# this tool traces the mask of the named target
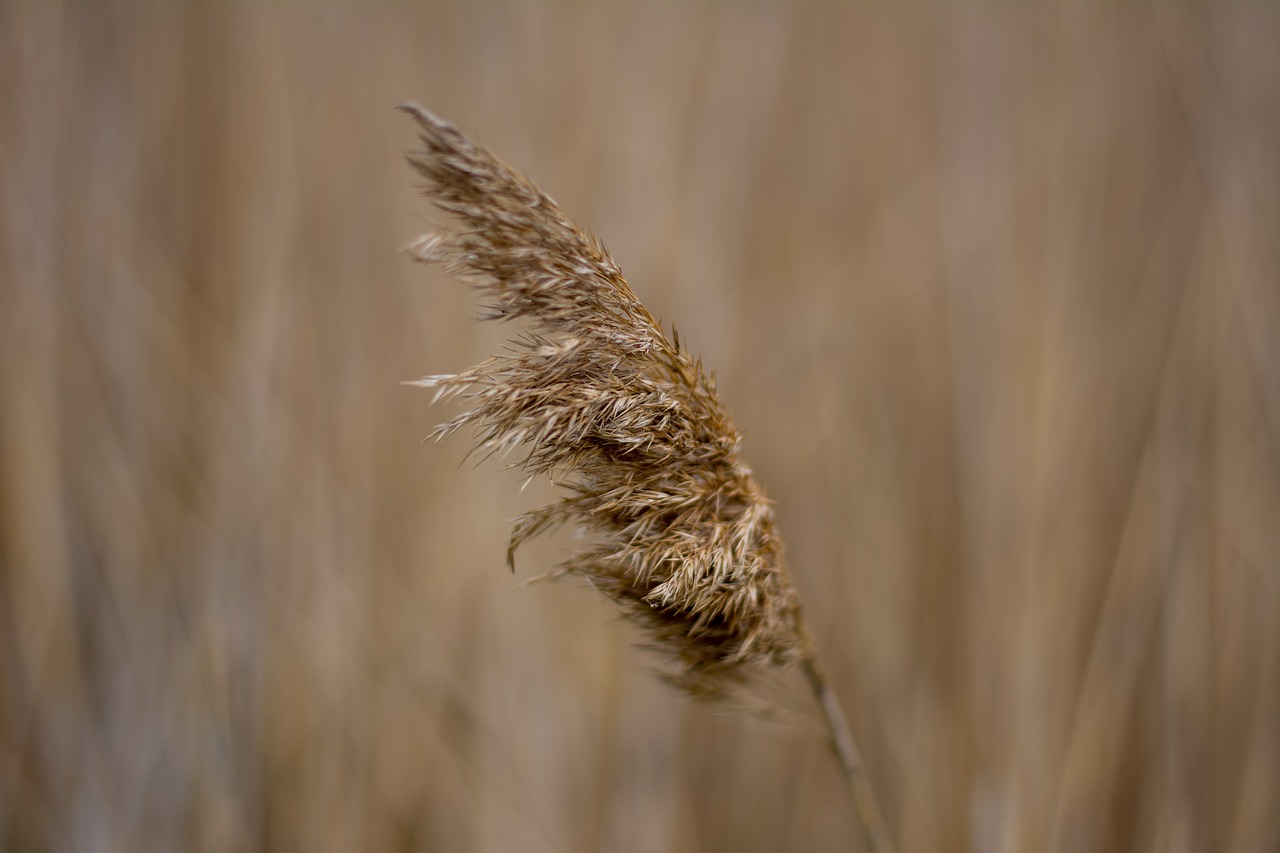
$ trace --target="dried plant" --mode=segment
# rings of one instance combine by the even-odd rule
[[[472,282],[482,296],[484,320],[525,320],[529,328],[513,340],[510,351],[456,374],[425,377],[414,384],[435,389],[437,398],[461,397],[470,408],[434,430],[438,438],[470,426],[477,433],[473,452],[487,456],[521,450],[528,475],[550,475],[566,492],[557,502],[517,518],[510,540],[508,560],[524,541],[569,522],[589,533],[589,544],[562,564],[557,573],[579,577],[615,601],[672,660],[668,678],[697,697],[719,696],[759,665],[801,664],[821,704],[868,837],[876,850],[891,849],[866,776],[835,695],[822,672],[783,558],[783,548],[769,503],[739,455],[740,437],[717,397],[711,377],[673,335],[669,338],[636,297],[601,243],[569,220],[547,194],[460,131],[416,105],[400,106],[417,121],[422,147],[407,156],[426,183],[425,194],[462,225],[449,233],[427,235],[413,245],[418,258]]]

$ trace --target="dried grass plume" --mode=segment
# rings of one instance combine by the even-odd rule
[[[508,561],[523,541],[570,522],[589,534],[588,544],[559,566],[559,573],[579,577],[615,601],[672,660],[668,678],[699,698],[719,696],[759,665],[800,663],[824,715],[833,752],[841,767],[869,845],[877,853],[893,850],[867,774],[839,702],[818,661],[789,575],[770,505],[739,455],[740,438],[718,399],[711,377],[641,304],[600,242],[570,221],[541,189],[452,126],[413,104],[400,106],[417,122],[421,146],[407,157],[425,181],[425,194],[458,223],[454,231],[427,235],[414,244],[417,257],[473,283],[483,300],[483,319],[526,322],[508,350],[458,374],[427,376],[414,384],[435,389],[437,398],[460,397],[470,408],[433,431],[438,438],[470,426],[476,435],[473,452],[486,456],[519,451],[528,476],[549,475],[565,490],[559,501],[517,518],[509,543]]]
[[[468,410],[434,430],[441,437],[470,426],[477,434],[474,451],[486,456],[520,450],[529,475],[550,474],[566,493],[555,503],[518,518],[511,534],[510,553],[526,540],[566,523],[589,532],[589,544],[561,565],[560,571],[583,579],[620,605],[675,662],[669,677],[695,694],[714,694],[744,673],[746,665],[795,662],[806,656],[809,645],[796,594],[783,563],[783,548],[769,503],[739,456],[739,436],[719,401],[708,372],[644,308],[601,243],[569,220],[547,194],[457,129],[417,106],[401,106],[419,124],[421,147],[407,157],[426,182],[425,193],[461,225],[453,233],[427,235],[414,245],[417,256],[475,284],[483,300],[485,319],[526,321],[508,352],[456,374],[426,377],[415,383],[467,401]]]

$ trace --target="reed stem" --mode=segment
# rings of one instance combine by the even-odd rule
[[[895,847],[885,828],[884,821],[872,787],[870,777],[853,737],[842,706],[815,654],[811,651],[802,661],[804,673],[823,711],[830,737],[829,744],[839,762],[867,841],[868,848],[875,853],[895,853]]]

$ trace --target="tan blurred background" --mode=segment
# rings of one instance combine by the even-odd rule
[[[1280,851],[1280,6],[1264,3],[1058,8],[736,3],[0,3],[0,846],[13,851],[828,851],[861,849],[857,827],[823,746],[801,731],[697,708],[653,679],[628,627],[590,593],[566,584],[520,585],[573,545],[568,536],[528,549],[515,577],[504,571],[506,520],[549,496],[494,466],[459,465],[467,441],[418,442],[448,411],[399,381],[468,365],[498,343],[498,330],[474,327],[468,292],[398,253],[431,219],[400,154],[414,139],[395,102],[413,98],[478,135],[605,239],[641,297],[714,367],[755,471],[777,502],[795,575],[903,851]]]

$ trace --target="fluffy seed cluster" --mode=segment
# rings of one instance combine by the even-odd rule
[[[468,410],[434,430],[438,438],[469,426],[477,433],[473,451],[485,456],[519,450],[529,475],[548,474],[565,490],[559,501],[518,518],[513,528],[508,555],[529,539],[568,522],[588,533],[587,545],[560,566],[560,572],[581,578],[619,604],[674,661],[668,677],[695,694],[716,694],[744,674],[744,666],[801,660],[810,647],[770,506],[738,455],[739,437],[717,398],[711,378],[672,335],[671,340],[641,304],[600,242],[573,224],[547,194],[454,127],[415,105],[402,105],[420,130],[421,148],[407,154],[411,164],[426,179],[425,194],[460,225],[449,233],[428,235],[415,244],[417,256],[473,283],[482,298],[484,319],[524,321],[528,328],[511,342],[510,351],[456,374],[425,377],[415,383],[467,401]]]

